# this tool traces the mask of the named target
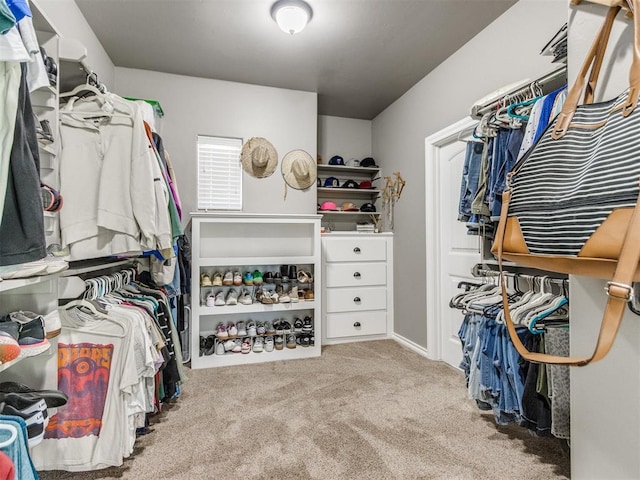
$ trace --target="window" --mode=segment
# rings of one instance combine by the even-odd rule
[[[242,210],[242,169],[240,159],[242,144],[242,139],[205,136],[198,135],[197,139],[198,153],[198,209],[207,210]]]

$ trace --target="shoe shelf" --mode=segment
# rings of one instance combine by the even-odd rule
[[[49,281],[58,277],[58,274],[53,274],[47,275],[25,278],[13,279],[4,280],[0,281],[0,292],[5,292],[16,289]]]
[[[320,215],[297,215],[222,213],[218,214],[198,212],[191,216],[192,260],[192,306],[191,352],[200,352],[200,337],[213,334],[212,330],[218,322],[245,320],[262,321],[273,320],[279,317],[295,317],[295,312],[303,312],[315,319],[321,319],[321,302],[320,293],[314,285],[320,285],[321,258]],[[201,285],[201,275],[206,274],[212,278],[215,273],[238,272],[244,278],[245,274],[258,270],[263,274],[278,272],[280,266],[296,266],[298,271],[308,271],[313,278],[312,283],[295,281],[281,282],[285,292],[296,286],[302,290],[312,289],[314,296],[313,300],[267,304],[256,301],[256,294],[259,288],[270,292],[276,288],[276,283],[265,282],[261,285]],[[209,368],[301,358],[318,357],[321,353],[321,326],[318,320],[314,330],[315,346],[300,346],[267,352],[233,353],[205,355],[192,355],[191,368]],[[244,289],[248,290],[255,302],[250,304],[207,306],[205,302],[208,295],[224,292],[225,302],[229,292],[235,290],[239,297]]]
[[[282,312],[316,309],[316,300],[310,301],[298,301],[300,302],[270,304],[254,303],[250,305],[241,305],[243,304],[233,305],[215,306],[211,307],[205,306],[200,306],[200,315],[223,315],[249,313]]]

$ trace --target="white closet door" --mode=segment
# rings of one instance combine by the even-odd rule
[[[470,269],[480,260],[479,249],[479,240],[477,236],[468,236],[465,224],[457,220],[461,179],[465,156],[466,142],[459,140],[460,132],[466,131],[473,122],[469,119],[458,123],[426,139],[427,205],[427,268],[430,272],[427,295],[428,301],[428,343],[431,356],[444,361],[457,368],[462,358],[461,343],[457,334],[463,319],[460,311],[449,307],[449,301],[460,290],[456,287],[461,280],[473,280]]]

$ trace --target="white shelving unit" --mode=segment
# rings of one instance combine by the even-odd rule
[[[191,336],[192,368],[207,368],[320,356],[321,350],[321,268],[320,215],[285,215],[195,212],[191,214],[192,262],[192,321]],[[216,287],[199,285],[202,272],[212,276],[215,272],[238,271],[242,273],[259,269],[262,273],[279,271],[280,265],[294,265],[298,268],[310,271],[314,277],[314,299],[295,303],[236,305],[207,307],[205,301],[207,294],[221,290],[248,288],[253,294],[256,287]],[[200,355],[200,338],[215,334],[217,323],[248,321],[273,321],[281,318],[292,324],[296,316],[303,319],[306,315],[313,319],[315,345],[307,347],[297,346],[293,349],[286,348],[269,352],[252,352],[247,354],[227,352],[223,355]],[[262,287],[270,289],[274,286],[265,283]],[[301,285],[290,281],[289,285]]]

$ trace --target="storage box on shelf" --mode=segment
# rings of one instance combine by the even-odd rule
[[[391,233],[371,234],[334,232],[322,235],[323,263],[323,327],[323,344],[388,338],[393,331],[393,237]]]
[[[318,203],[321,205],[326,201],[334,202],[339,209],[346,202],[350,202],[359,208],[366,203],[375,203],[381,192],[372,182],[379,176],[380,169],[376,167],[356,167],[337,165],[318,165],[319,186],[317,188]],[[380,208],[376,206],[378,212],[344,211],[318,211],[324,216],[323,220],[355,222],[364,221],[372,216],[376,217],[380,215]],[[344,188],[344,184],[350,180],[359,186],[364,182],[371,182],[371,188]],[[325,186],[331,177],[337,179],[338,186]]]
[[[193,247],[192,270],[192,368],[202,368],[320,356],[321,323],[320,292],[314,286],[320,284],[320,217],[315,215],[206,214],[198,212],[192,214],[191,226]],[[217,344],[229,340],[228,331],[220,337],[218,325],[237,326],[241,322],[280,323],[289,322],[291,332],[272,333],[275,345],[273,350],[254,348],[257,339],[262,339],[263,344],[269,335],[256,332],[239,335],[240,351],[236,352],[231,348],[220,350]],[[260,272],[263,284],[255,285],[245,274]],[[295,331],[294,324],[297,318],[307,323],[305,330]],[[290,272],[293,265],[296,276],[283,282],[281,272]],[[243,354],[241,345],[244,338],[251,348]],[[284,336],[281,350],[275,342],[277,335]],[[281,293],[288,294],[289,302],[280,301]],[[289,335],[293,335],[299,340],[287,343]],[[244,291],[248,293],[248,298],[241,298]],[[207,354],[201,353],[202,346]]]

